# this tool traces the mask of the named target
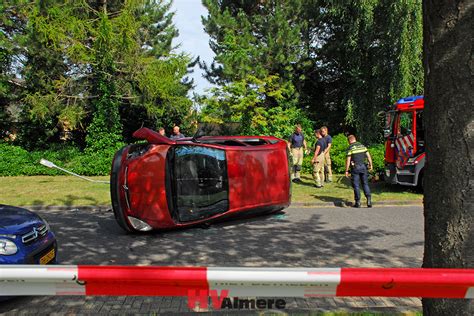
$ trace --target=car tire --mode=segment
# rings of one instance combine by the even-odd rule
[[[118,182],[118,178],[121,167],[122,156],[124,152],[129,146],[125,146],[116,153],[113,160],[112,167],[110,182],[110,188],[112,204],[113,213],[116,220],[120,227],[128,233],[136,233],[137,231],[130,225],[126,219],[122,209],[120,205],[119,199],[120,195],[120,187]]]

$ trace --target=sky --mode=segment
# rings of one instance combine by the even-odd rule
[[[173,44],[176,45],[180,44],[180,47],[176,50],[179,52],[184,52],[189,53],[193,59],[198,56],[208,64],[212,62],[214,54],[209,46],[209,36],[205,32],[201,20],[202,15],[207,16],[207,9],[202,5],[201,0],[173,0],[172,11],[175,11],[174,22],[179,31],[179,37],[174,40]],[[202,77],[202,71],[197,64],[194,69],[194,73],[190,75],[194,80],[195,85],[194,92],[202,94],[205,89],[212,87],[211,85],[206,79]]]

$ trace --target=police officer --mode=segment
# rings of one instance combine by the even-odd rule
[[[349,135],[348,140],[350,145],[347,150],[347,155],[345,167],[345,176],[349,178],[349,167],[350,169],[352,186],[353,186],[355,201],[354,207],[358,208],[361,206],[360,199],[360,191],[359,186],[362,181],[363,190],[367,200],[367,207],[372,207],[371,194],[368,184],[368,171],[372,171],[372,158],[366,147],[357,141],[355,135]],[[366,163],[366,158],[368,161],[368,169]]]
[[[302,132],[302,128],[300,124],[296,124],[294,133],[290,137],[288,143],[288,147],[292,155],[293,159],[293,165],[291,174],[291,178],[293,182],[297,183],[301,183],[300,174],[304,154],[307,150],[307,145]]]

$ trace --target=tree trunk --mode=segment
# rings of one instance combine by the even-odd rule
[[[424,28],[425,103],[426,150],[425,195],[425,249],[423,266],[427,268],[474,268],[474,174],[473,170],[474,156],[474,88],[473,84],[474,64],[473,54],[474,14],[474,0],[423,0]],[[423,299],[423,310],[426,315],[474,315],[474,300],[458,299]]]

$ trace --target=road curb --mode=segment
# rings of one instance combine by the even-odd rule
[[[67,211],[77,211],[81,210],[96,211],[105,212],[112,211],[112,206],[110,205],[86,205],[82,206],[78,205],[49,205],[51,206],[45,205],[34,205],[30,206],[20,206],[34,211],[44,210],[63,211],[69,210]]]
[[[342,200],[337,200],[330,202],[295,202],[291,203],[290,207],[353,207],[353,202],[346,201]],[[373,201],[373,205],[377,207],[384,206],[423,206],[423,201],[414,201],[392,200],[387,200],[385,201]]]

